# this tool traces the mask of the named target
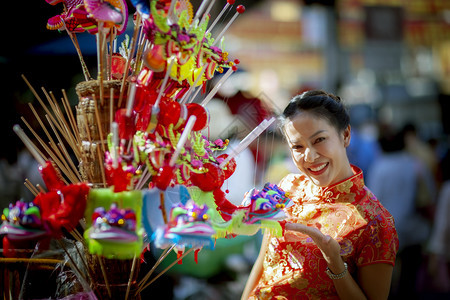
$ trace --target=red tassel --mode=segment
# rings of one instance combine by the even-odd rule
[[[198,249],[194,250],[194,255],[195,263],[198,264],[198,254],[200,250],[201,249]]]
[[[181,250],[177,252],[177,259],[179,259],[182,255],[183,254],[183,250],[182,252]],[[182,264],[182,259],[181,259],[179,260],[178,260],[178,264]]]
[[[144,263],[146,263],[145,258],[145,253],[150,252],[150,244],[149,244],[145,247],[144,248],[142,252],[141,251],[140,260],[141,264]]]
[[[279,221],[279,223],[282,229],[282,234],[284,237],[285,231],[285,226],[287,221],[286,220],[283,220]]]

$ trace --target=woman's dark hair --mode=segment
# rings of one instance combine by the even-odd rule
[[[279,118],[279,125],[282,130],[287,122],[295,117],[299,113],[303,111],[307,111],[319,117],[327,119],[330,123],[330,124],[336,128],[338,132],[345,130],[350,123],[350,117],[344,105],[339,97],[321,90],[311,90],[296,96],[290,101]]]

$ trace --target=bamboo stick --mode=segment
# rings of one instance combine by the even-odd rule
[[[13,263],[18,263],[37,264],[48,264],[55,265],[63,262],[63,260],[58,259],[38,258],[8,258],[0,257],[0,263],[8,263],[6,264]]]
[[[128,77],[128,73],[130,66],[133,54],[134,54],[137,36],[139,29],[141,25],[141,14],[138,13],[136,17],[134,33],[131,42],[130,49],[125,69],[121,87],[120,92],[118,107],[120,107],[123,99],[123,96],[125,88],[125,84],[126,80]]]
[[[61,171],[62,172],[67,176],[68,172],[64,165],[60,160],[55,153],[51,151],[51,150],[44,142],[23,117],[21,117],[22,120],[35,137],[50,157],[55,163]],[[37,152],[41,153],[41,157],[46,157],[46,156],[42,154],[38,148],[34,145],[33,144],[34,147]],[[68,184],[67,180],[63,177],[62,180],[66,183],[64,184]],[[40,165],[43,165],[43,163],[39,162]]]
[[[105,269],[102,261],[100,257],[96,257],[98,258],[102,273],[104,277],[105,283],[109,297],[111,298],[111,292],[108,280],[107,281],[107,277]]]
[[[44,92],[47,98],[47,100],[51,108],[55,115],[55,118],[57,115],[58,107],[56,99],[52,91],[51,91],[47,93],[44,87],[41,87],[41,88]]]
[[[109,121],[110,127],[114,119],[113,109],[114,107],[114,100],[113,102],[114,94],[114,88],[110,88],[110,106],[109,117]]]
[[[61,139],[59,135],[55,130],[54,126],[51,121],[47,115],[47,119],[57,138],[59,142],[58,146],[59,146],[57,153],[59,153],[61,161],[64,165],[67,171],[69,176],[67,176],[71,178],[72,183],[74,183],[82,181],[77,169],[73,163],[72,159],[70,159],[70,156]]]
[[[55,123],[57,123],[55,119],[54,118],[53,114],[50,112],[48,108],[43,101],[36,92],[31,86],[28,81],[26,81],[38,101],[39,102],[41,106],[44,110],[52,119]],[[49,95],[47,93],[43,87],[42,89],[47,99],[50,99]],[[58,129],[62,131],[63,130],[59,127],[59,123],[58,125]]]
[[[149,282],[137,291],[136,294],[140,293],[143,290],[149,286],[161,276],[165,273],[177,263],[191,252],[195,249],[194,248],[190,248],[189,250],[184,253],[172,263],[156,276]]]
[[[44,124],[41,119],[39,115],[36,111],[31,103],[28,103],[28,104],[36,119],[40,125],[44,132],[50,142],[50,143],[55,144],[52,137],[49,133],[49,132]]]
[[[27,177],[25,180],[25,182],[26,182],[30,185],[34,192],[37,194],[39,193],[39,191],[31,182]]]
[[[103,103],[103,98],[104,100],[103,93],[104,93],[103,88],[103,26],[104,22],[98,22],[97,41],[96,39],[97,45],[97,49],[98,69],[98,75],[97,80],[99,81],[99,85],[100,101],[102,105]]]
[[[58,166],[58,167],[61,171],[67,178],[70,183],[77,182],[77,180],[73,181],[73,178],[76,178],[68,168],[67,161],[65,157],[62,154],[57,144],[51,144],[51,149],[54,151],[49,153],[52,158],[54,157],[55,162]]]
[[[79,132],[75,118],[71,109],[70,108],[70,104],[66,93],[65,90],[62,90],[63,95],[63,99],[64,99],[63,103],[65,103],[66,110],[69,117],[70,122],[74,135],[73,135],[76,139],[77,143],[76,144],[80,145],[81,143],[80,135]]]
[[[60,144],[58,144],[59,147],[61,151],[63,151],[67,158],[68,157],[69,157],[69,159],[67,159],[68,162],[71,170],[74,177],[74,178],[72,181],[72,183],[78,183],[83,181],[81,177],[81,175],[78,169],[75,165],[72,159],[70,159],[70,157],[70,156],[66,149]]]
[[[133,259],[132,265],[130,273],[130,276],[128,281],[127,288],[125,296],[125,300],[127,300],[129,295],[131,285],[135,270],[137,262],[136,254]]]
[[[91,77],[89,73],[88,69],[83,58],[80,47],[78,41],[76,37],[76,34],[72,34],[69,30],[66,30],[75,47],[81,64],[84,77],[87,82]]]
[[[46,193],[45,189],[39,184],[36,184],[36,186],[38,189],[40,193]]]
[[[72,148],[76,148],[76,145],[78,145],[74,142],[73,135],[74,131],[73,130],[66,119],[65,115],[61,108],[56,99],[54,99],[55,107],[54,112],[56,117],[59,122],[60,125],[63,130],[64,131],[60,132],[64,137],[67,142],[71,147]],[[65,100],[61,99],[61,103],[65,111],[67,112],[64,101]],[[52,98],[54,98],[54,94],[50,94]]]
[[[79,150],[78,143],[74,142],[75,138],[73,132],[70,131],[66,120],[63,114],[53,93],[51,91],[48,95],[44,88],[42,88],[44,92],[47,97],[49,103],[52,108],[55,118],[50,119],[55,123],[59,131],[64,137],[66,141],[72,149],[75,154],[79,157]],[[52,130],[56,133],[57,133],[55,129]],[[64,101],[62,102],[65,108]]]
[[[138,75],[138,73],[140,70],[142,66],[142,56],[145,44],[146,44],[145,38],[145,34],[143,34],[143,26],[140,26],[140,29],[138,47],[135,62],[133,73],[134,75]]]
[[[38,194],[38,192],[28,179],[26,179],[24,183],[24,184],[32,194],[36,197]]]
[[[45,163],[46,157],[34,144],[26,135],[20,127],[21,126],[17,125],[13,127],[13,128],[27,147],[30,152],[35,159],[37,160],[40,165],[44,165]],[[28,123],[24,123],[28,126],[29,126]]]
[[[160,255],[160,256],[151,269],[141,280],[138,284],[138,286],[143,286],[145,283],[150,277],[154,271],[159,265],[167,256],[170,252],[175,246],[175,244],[171,246],[164,249],[164,250]]]

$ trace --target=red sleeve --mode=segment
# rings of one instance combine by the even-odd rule
[[[386,210],[382,210],[382,212],[374,217],[367,225],[359,241],[360,249],[357,264],[359,267],[376,263],[387,263],[393,265],[395,264],[396,254],[398,250],[399,241],[395,227],[393,218]]]

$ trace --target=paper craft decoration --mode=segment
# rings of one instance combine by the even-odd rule
[[[210,207],[211,223],[216,231],[215,237],[220,238],[238,235],[254,235],[262,228],[271,230],[274,235],[281,236],[283,231],[280,221],[284,220],[286,216],[283,209],[292,205],[289,195],[275,185],[267,182],[262,190],[253,189],[248,192],[241,205],[237,206],[226,199],[226,195],[222,190],[217,189],[212,192],[205,192],[195,187],[189,188],[190,193],[198,205],[205,204]]]
[[[110,259],[131,259],[137,255],[138,258],[143,248],[143,238],[144,232],[141,224],[142,194],[139,190],[119,192],[115,193],[111,188],[99,188],[90,190],[89,199],[85,214],[87,226],[84,236],[88,244],[89,252]]]

